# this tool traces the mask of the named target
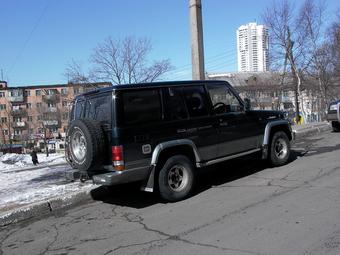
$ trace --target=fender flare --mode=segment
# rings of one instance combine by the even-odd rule
[[[156,146],[152,154],[151,165],[152,165],[156,166],[158,162],[159,157],[162,151],[169,148],[184,145],[189,146],[192,148],[195,158],[196,163],[201,161],[201,158],[198,151],[196,146],[192,140],[188,139],[177,139],[179,140],[175,140],[161,143]]]
[[[275,120],[277,121],[272,121],[268,123],[267,124],[265,128],[265,129],[262,146],[262,159],[266,159],[268,156],[268,146],[270,139],[271,131],[273,127],[281,125],[284,126],[286,126],[289,131],[291,135],[291,139],[293,139],[293,136],[291,127],[290,123],[286,120]]]

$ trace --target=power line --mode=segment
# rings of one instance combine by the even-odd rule
[[[24,42],[23,46],[22,47],[14,59],[14,60],[7,73],[8,75],[11,73],[15,66],[18,61],[23,53],[33,34],[38,27],[48,7],[50,2],[48,0],[40,15],[34,25],[27,38]]]

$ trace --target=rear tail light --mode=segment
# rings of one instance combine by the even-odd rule
[[[125,169],[124,164],[123,150],[123,146],[119,145],[121,146],[112,146],[112,158],[113,166],[115,170],[119,170],[120,171]]]

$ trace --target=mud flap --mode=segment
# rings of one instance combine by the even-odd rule
[[[147,192],[153,192],[154,188],[154,183],[155,179],[154,181],[155,173],[155,166],[153,165],[152,164],[149,176],[143,183],[141,187],[141,190]]]

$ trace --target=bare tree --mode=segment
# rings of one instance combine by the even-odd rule
[[[331,69],[333,84],[337,86],[340,86],[340,7],[337,11],[337,20],[329,27],[327,35],[328,35],[328,39],[326,45],[326,46],[329,50]],[[333,97],[339,97],[340,95],[340,91],[338,91],[338,93],[333,94]],[[335,98],[330,98],[333,99]]]
[[[66,68],[64,72],[64,75],[67,79],[69,83],[88,83],[90,82],[90,78],[89,75],[85,74],[81,65],[80,62],[73,59],[72,59],[70,63],[68,63]]]
[[[148,39],[144,38],[127,37],[122,40],[115,40],[110,37],[108,37],[104,42],[99,44],[95,49],[91,57],[91,61],[94,67],[91,74],[97,79],[100,80],[110,81],[115,84],[146,82],[151,82],[161,78],[161,76],[172,68],[169,60],[164,60],[156,61],[149,65],[147,58],[152,49],[151,43]]]
[[[271,53],[273,63],[283,71],[283,78],[286,72],[286,68],[289,67],[294,80],[296,118],[299,119],[299,114],[300,110],[304,112],[303,98],[301,93],[302,89],[302,79],[303,75],[311,65],[312,62],[319,45],[319,38],[322,24],[323,10],[323,5],[315,5],[312,0],[305,0],[296,13],[293,6],[288,0],[283,1],[274,1],[272,5],[265,11],[263,16],[265,23],[269,29]]]
[[[90,59],[92,66],[91,70],[87,74],[83,69],[79,61],[72,60],[67,66],[64,72],[64,75],[70,83],[89,84],[96,81],[109,81],[115,84],[125,84],[147,82],[152,82],[161,78],[163,74],[173,69],[168,59],[159,60],[152,63],[148,62],[148,56],[152,50],[152,46],[150,40],[144,38],[126,37],[122,40],[115,40],[108,36],[103,42],[98,44],[94,49]]]

